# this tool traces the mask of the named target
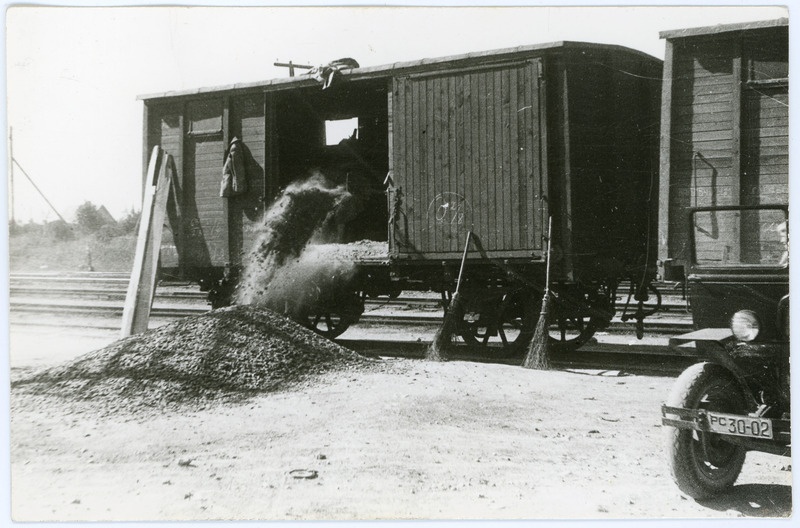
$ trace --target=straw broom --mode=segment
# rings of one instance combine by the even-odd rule
[[[548,223],[547,253],[546,260],[546,275],[545,286],[540,314],[531,342],[529,343],[527,353],[522,364],[523,368],[542,370],[549,370],[551,367],[549,357],[549,310],[550,296],[549,285],[552,218],[550,217]]]
[[[455,291],[451,299],[444,316],[442,324],[435,334],[433,339],[426,351],[426,359],[433,361],[444,361],[447,346],[451,344],[453,338],[456,332],[458,324],[458,315],[461,311],[460,306],[463,301],[460,292],[465,264],[466,258],[472,235],[472,231],[468,231]]]

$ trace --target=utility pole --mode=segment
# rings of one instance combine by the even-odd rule
[[[9,126],[8,147],[8,164],[9,184],[10,206],[10,216],[11,226],[15,225],[14,195],[14,182],[13,159],[13,128]]]

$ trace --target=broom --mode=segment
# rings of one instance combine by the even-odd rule
[[[435,334],[433,339],[426,352],[426,359],[433,361],[445,361],[445,349],[451,342],[458,326],[458,314],[462,311],[458,308],[462,302],[460,290],[466,258],[472,235],[472,231],[467,231],[466,240],[455,291],[445,312],[442,324]]]
[[[551,368],[549,358],[549,305],[550,301],[549,280],[552,218],[549,218],[548,225],[548,240],[546,263],[546,275],[545,286],[539,318],[531,342],[529,343],[527,353],[522,365],[525,368],[541,370],[548,370]]]

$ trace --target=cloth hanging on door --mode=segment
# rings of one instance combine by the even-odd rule
[[[220,194],[223,197],[229,197],[239,195],[245,193],[247,189],[247,184],[245,171],[244,152],[243,145],[240,139],[234,137],[231,142],[226,160],[224,164]]]

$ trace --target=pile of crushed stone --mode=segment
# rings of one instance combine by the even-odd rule
[[[327,371],[359,368],[373,362],[267,309],[251,306],[232,306],[189,318],[120,340],[104,348],[87,354],[69,362],[12,382],[12,388],[22,393],[53,396],[76,400],[88,400],[114,408],[166,407],[177,404],[202,403],[217,400],[229,401],[286,388]]]

